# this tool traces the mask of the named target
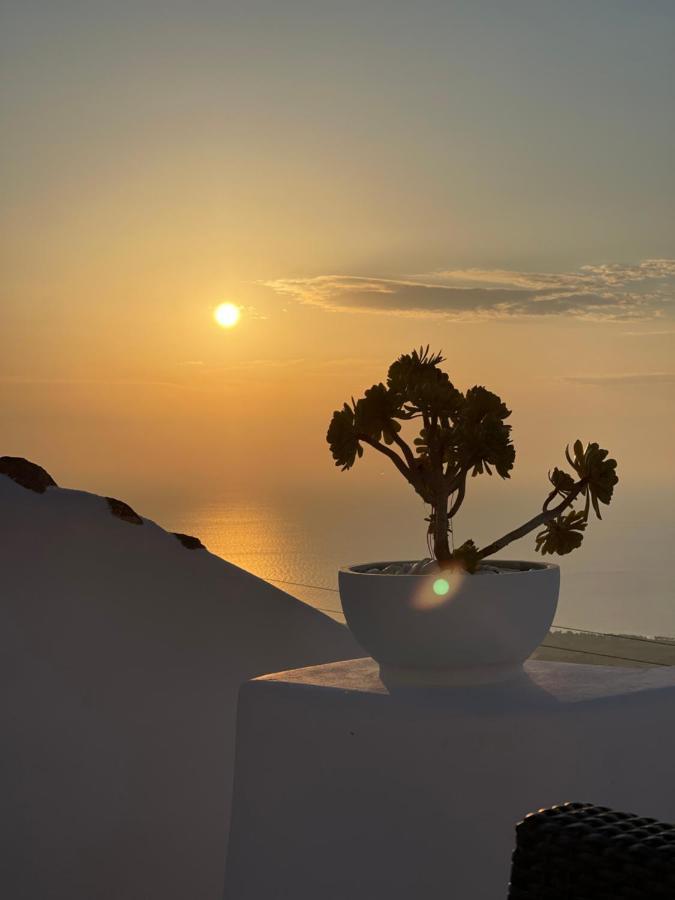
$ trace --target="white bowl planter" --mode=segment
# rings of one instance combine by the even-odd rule
[[[379,663],[383,677],[392,683],[449,684],[476,683],[503,680],[521,673],[523,663],[545,638],[554,619],[558,600],[560,573],[558,565],[535,562],[485,560],[484,564],[492,569],[471,575],[458,571],[427,574],[384,574],[367,571],[406,563],[372,563],[344,568],[339,571],[339,585],[342,607],[349,627],[359,644]]]

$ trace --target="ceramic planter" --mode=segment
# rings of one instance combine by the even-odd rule
[[[554,619],[558,599],[560,574],[558,565],[536,562],[485,560],[485,564],[499,568],[499,573],[485,572],[472,575],[455,571],[423,575],[399,574],[369,574],[367,569],[382,568],[392,563],[372,563],[340,569],[339,584],[342,607],[349,627],[359,644],[379,663],[383,677],[396,681],[429,684],[476,683],[502,680],[521,673],[523,663],[545,638]]]

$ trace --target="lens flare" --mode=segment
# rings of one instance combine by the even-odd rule
[[[423,577],[419,579],[419,585],[411,602],[413,608],[421,611],[437,609],[453,601],[461,590],[466,574],[463,570],[456,568],[450,568],[443,571],[442,575]]]

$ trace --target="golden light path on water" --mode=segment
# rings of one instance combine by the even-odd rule
[[[342,566],[378,559],[412,559],[427,555],[424,532],[410,508],[390,503],[384,492],[365,504],[347,494],[335,494],[321,489],[303,492],[295,480],[283,497],[248,485],[247,493],[226,491],[209,498],[126,497],[166,529],[199,536],[210,551],[341,620],[342,616],[337,588],[337,571]],[[612,521],[604,520],[586,540],[586,548],[560,560],[562,575],[558,620],[567,625],[604,632],[667,636],[675,634],[672,569],[665,561],[674,537],[670,497],[649,496],[639,503],[630,497]],[[480,502],[467,510],[465,534],[481,536],[481,519],[486,515]],[[431,604],[445,603],[455,596],[453,574],[443,571],[434,579],[448,581],[448,594],[429,592]],[[516,543],[504,558],[536,559],[531,540]],[[482,529],[491,538],[496,526]],[[624,548],[618,565],[616,546]]]

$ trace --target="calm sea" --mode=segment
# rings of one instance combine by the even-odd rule
[[[211,552],[275,584],[312,605],[340,618],[337,575],[339,566],[374,560],[420,558],[427,555],[423,505],[413,496],[372,487],[340,491],[334,483],[327,487],[288,489],[284,493],[226,490],[209,500],[144,496],[136,507],[167,529],[198,535]],[[592,522],[582,548],[569,556],[553,559],[562,566],[561,594],[556,624],[564,627],[589,629],[605,632],[675,637],[675,589],[674,564],[675,530],[672,493],[632,494],[625,490],[617,496],[601,522]],[[469,536],[484,544],[535,514],[542,499],[536,493],[520,492],[516,509],[513,497],[498,489],[493,480],[489,493],[479,489],[462,512],[461,532],[456,533],[459,544]],[[509,547],[503,558],[536,559],[532,535]]]

